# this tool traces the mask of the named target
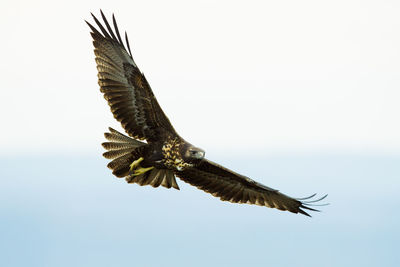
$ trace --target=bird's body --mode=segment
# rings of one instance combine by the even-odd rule
[[[204,156],[204,152],[200,149],[196,148],[178,136],[168,136],[166,139],[160,142],[155,142],[147,144],[143,146],[140,152],[140,156],[143,160],[141,165],[144,167],[148,167],[152,166],[156,168],[163,169],[168,169],[174,171],[176,170],[179,171],[195,166]]]
[[[92,31],[93,42],[95,50],[100,89],[108,103],[115,118],[119,121],[129,137],[111,128],[105,135],[108,142],[103,143],[103,147],[108,151],[103,154],[106,158],[112,159],[108,166],[116,177],[125,177],[128,182],[157,187],[161,185],[165,187],[179,189],[175,179],[176,175],[182,180],[223,200],[238,203],[255,204],[302,214],[310,216],[303,209],[314,210],[308,206],[322,199],[310,200],[314,195],[308,198],[296,199],[287,196],[274,189],[265,186],[245,176],[236,173],[204,158],[205,152],[189,143],[179,136],[158,103],[145,77],[138,68],[132,57],[126,32],[125,35],[127,50],[124,45],[113,15],[114,31],[101,11],[101,13],[105,27],[97,18],[93,17],[101,32],[88,23]]]

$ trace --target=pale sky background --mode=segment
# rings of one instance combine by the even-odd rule
[[[0,138],[0,266],[61,267],[120,266],[149,267],[172,266],[304,266],[311,267],[364,266],[399,266],[400,216],[398,212],[400,181],[400,1],[394,1],[108,1],[17,1],[0,1],[0,90],[2,98],[0,112],[2,126]],[[235,205],[221,201],[179,180],[180,191],[128,185],[121,179],[116,179],[106,167],[107,160],[101,157],[103,134],[109,125],[120,130],[99,90],[91,38],[85,20],[92,21],[90,11],[99,16],[100,7],[108,17],[115,12],[120,29],[128,32],[135,61],[146,75],[162,107],[181,136],[205,150],[209,158],[293,197],[328,193],[329,206],[321,207],[322,213],[313,213],[313,218],[250,205]]]
[[[399,101],[400,97],[400,1],[341,1],[107,1],[2,1],[0,18],[3,37],[0,44],[2,101],[0,111],[3,128],[0,143],[3,153],[36,152],[95,149],[103,138],[102,134],[108,126],[118,127],[98,89],[95,64],[89,29],[83,20],[91,20],[89,11],[98,14],[101,7],[108,16],[115,12],[121,30],[128,31],[135,60],[148,79],[161,105],[180,134],[191,142],[209,151],[246,151],[250,149],[265,152],[299,151],[306,152],[335,151],[387,153],[398,153],[400,149]]]

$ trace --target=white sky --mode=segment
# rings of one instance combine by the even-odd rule
[[[0,144],[2,154],[36,153],[44,152],[101,150],[102,134],[108,126],[119,128],[98,88],[95,64],[89,29],[83,20],[91,21],[90,12],[98,15],[100,6],[108,16],[114,11],[121,30],[127,30],[135,60],[148,79],[162,107],[181,136],[209,152],[215,150],[232,152],[253,149],[263,153],[285,151],[331,151],[387,153],[400,153],[400,1],[206,1],[72,1],[60,3],[53,1],[1,1],[0,6],[0,28],[2,35],[0,46],[1,97],[0,118],[2,125]]]

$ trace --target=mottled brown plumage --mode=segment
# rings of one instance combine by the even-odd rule
[[[308,200],[316,195],[301,199],[296,199],[282,194],[277,190],[265,186],[245,176],[236,173],[204,158],[204,151],[191,145],[178,135],[157,101],[148,82],[133,60],[126,32],[125,37],[126,49],[113,16],[113,30],[102,12],[103,25],[93,14],[94,20],[100,31],[87,22],[92,31],[95,58],[97,66],[100,89],[108,103],[116,120],[120,122],[129,137],[111,128],[105,136],[108,141],[102,144],[107,151],[102,155],[112,161],[107,165],[116,177],[125,177],[128,183],[134,183],[156,187],[161,185],[165,187],[179,189],[175,179],[175,175],[184,181],[225,201],[240,203],[254,204],[302,214],[309,216],[303,209],[317,211],[310,206],[326,197],[315,200]],[[144,143],[138,140],[147,140]]]

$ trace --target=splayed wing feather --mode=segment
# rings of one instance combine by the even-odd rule
[[[117,39],[106,18],[103,12],[102,11],[101,9],[100,11],[103,21],[105,24],[109,33],[111,34],[111,39]]]

